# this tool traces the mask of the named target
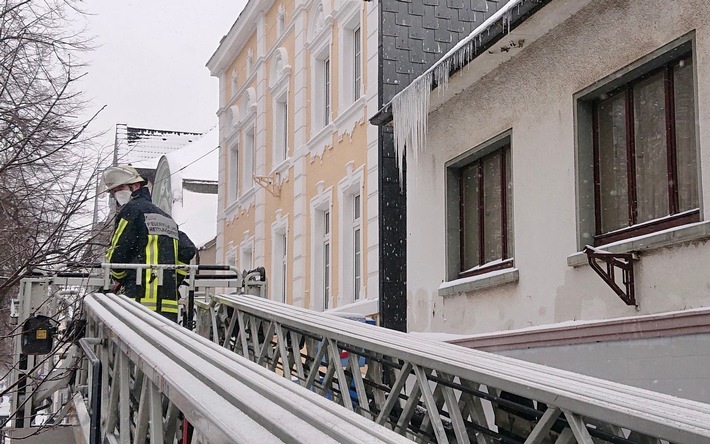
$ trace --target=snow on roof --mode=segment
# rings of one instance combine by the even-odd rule
[[[181,228],[190,238],[198,248],[203,246],[216,236],[217,214],[217,194],[206,194],[185,189],[184,184],[185,180],[217,183],[219,162],[218,130],[216,125],[201,137],[179,150],[168,153],[163,156],[168,163],[171,175],[171,187],[173,194],[172,216]]]
[[[187,190],[183,190],[181,202],[175,202],[173,208],[173,218],[178,224],[181,230],[186,233],[197,247],[200,248],[216,237],[217,218],[217,194],[206,194],[198,193]]]
[[[120,164],[129,163],[135,166],[139,163],[148,162],[148,165],[140,166],[147,168],[151,168],[150,164],[154,159],[157,166],[157,160],[162,155],[182,148],[201,137],[202,133],[165,130],[161,130],[131,127],[119,123],[116,127],[116,136],[118,147],[118,161]],[[155,169],[155,164],[151,167]]]
[[[178,150],[170,152],[165,155],[169,162],[174,176],[180,175],[181,179],[218,181],[218,163],[219,155],[218,130],[216,125],[199,138]]]

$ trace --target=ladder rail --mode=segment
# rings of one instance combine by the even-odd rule
[[[194,425],[210,442],[311,442],[315,440],[326,442],[407,442],[403,438],[382,427],[373,428],[371,422],[356,414],[343,411],[340,407],[265,369],[171,322],[124,297],[111,294],[92,294],[85,299],[88,317],[97,329],[110,330],[109,338],[128,358]]]
[[[346,349],[359,349],[389,357],[395,362],[407,362],[418,368],[426,369],[522,396],[562,410],[567,418],[572,417],[572,425],[579,430],[578,417],[587,418],[673,442],[696,442],[701,439],[710,439],[710,405],[675,397],[502,356],[420,338],[403,333],[383,329],[325,314],[245,295],[214,295],[212,304],[202,304],[201,308],[218,303],[234,310],[234,317],[240,312],[278,325],[286,331],[304,331],[327,340],[335,340]]]

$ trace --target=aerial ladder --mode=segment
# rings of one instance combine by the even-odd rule
[[[264,269],[247,272],[227,266],[190,266],[181,301],[185,309],[181,325],[173,323],[122,295],[111,293],[107,263],[87,270],[26,277],[13,304],[17,326],[14,366],[7,391],[12,395],[12,411],[5,433],[15,438],[45,437],[58,430],[70,430],[76,442],[156,443],[309,442],[534,443],[710,443],[710,405],[428,339],[269,300]],[[166,266],[153,266],[159,277]]]

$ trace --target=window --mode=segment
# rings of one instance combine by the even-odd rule
[[[338,60],[339,89],[338,94],[339,116],[346,112],[361,97],[363,88],[362,81],[363,76],[362,69],[363,47],[361,22],[363,13],[362,7],[355,2],[344,2],[339,11],[339,51],[341,55]]]
[[[331,108],[331,81],[330,77],[331,73],[330,59],[328,58],[322,62],[323,82],[323,126],[327,126],[330,122]]]
[[[325,189],[323,180],[316,183],[317,193],[310,201],[310,284],[310,298],[309,307],[314,310],[326,310],[331,305],[332,291],[332,269],[333,261],[331,236],[332,232],[332,188]]]
[[[225,255],[225,260],[226,258],[227,265],[231,266],[236,267],[236,250],[232,244],[231,241]]]
[[[362,197],[364,178],[364,165],[353,171],[354,162],[350,161],[346,166],[347,175],[338,182],[338,228],[337,232],[338,236],[337,250],[338,258],[337,274],[338,284],[338,307],[355,301],[364,296],[365,285],[362,278],[363,262],[362,251],[363,239],[362,224],[363,205]]]
[[[275,103],[274,118],[275,125],[274,126],[274,167],[278,166],[278,164],[285,160],[288,156],[288,108],[287,95],[285,94],[278,98]]]
[[[255,147],[255,141],[254,130],[252,127],[244,136],[244,143],[242,157],[242,170],[241,168],[242,187],[241,192],[243,194],[252,189],[253,185],[253,178],[255,171],[254,153]]]
[[[286,234],[280,235],[281,251],[282,252],[281,259],[281,287],[282,291],[281,298],[281,302],[286,302],[287,276],[287,266],[288,262],[287,257],[287,238]]]
[[[511,150],[509,132],[478,147],[449,163],[447,170],[447,212],[448,276],[450,280],[477,275],[513,266],[513,244]]]
[[[699,221],[698,164],[695,146],[695,97],[693,77],[693,60],[691,54],[687,53],[633,79],[615,89],[604,93],[592,103],[593,137],[595,231],[594,244],[599,245],[675,226]]]
[[[283,4],[282,4],[278,6],[277,23],[277,35],[279,36],[284,33],[285,27],[285,8]]]
[[[360,298],[361,279],[361,229],[360,212],[361,214],[360,205],[360,196],[359,194],[353,197],[353,223],[352,227],[353,233],[353,291],[354,299],[356,300]]]
[[[240,247],[241,255],[240,266],[243,271],[250,271],[254,268],[253,265],[253,242],[248,243]]]
[[[361,67],[362,63],[361,58],[361,28],[357,27],[353,32],[353,80],[354,78],[353,87],[354,87],[353,96],[354,100],[358,100],[360,96],[362,76]]]
[[[288,262],[287,257],[287,235],[285,231],[285,226],[281,226],[276,229],[272,238],[273,240],[273,268],[274,272],[273,279],[273,300],[280,302],[286,302],[287,284],[287,266]]]
[[[231,73],[231,86],[232,90],[231,91],[231,95],[235,94],[238,87],[238,76],[237,71],[235,68]]]
[[[327,310],[329,306],[330,293],[331,287],[330,271],[331,263],[330,232],[330,211],[323,211],[323,231],[322,246],[323,268],[322,272],[323,274],[323,288],[322,292],[323,296],[323,310]]]
[[[238,160],[239,152],[238,145],[236,144],[230,148],[229,153],[229,161],[228,178],[227,182],[228,186],[228,201],[232,202],[236,200],[238,196],[239,180],[239,164]]]

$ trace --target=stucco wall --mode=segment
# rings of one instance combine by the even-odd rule
[[[578,319],[602,319],[710,305],[709,247],[703,240],[642,253],[635,267],[639,309],[626,306],[588,266],[568,267],[566,257],[579,251],[576,216],[575,131],[574,94],[694,30],[694,66],[696,78],[699,157],[701,171],[710,171],[709,127],[710,99],[710,3],[699,0],[600,0],[592,3],[429,115],[428,148],[413,161],[408,158],[408,313],[410,330],[473,333],[511,329]],[[513,188],[514,257],[519,276],[518,282],[440,298],[438,288],[446,278],[445,213],[445,162],[510,129],[511,137]],[[560,2],[551,2],[523,27],[545,18]],[[701,217],[710,200],[710,192],[701,193]],[[710,175],[704,174],[700,189],[710,190]],[[458,75],[467,76],[466,68]]]
[[[313,306],[314,292],[322,288],[322,283],[315,281],[313,268],[318,266],[312,255],[311,201],[329,192],[331,211],[331,293],[330,308],[352,302],[353,290],[347,295],[345,271],[339,269],[342,256],[350,254],[352,242],[340,243],[340,207],[346,199],[341,199],[339,187],[358,179],[361,193],[361,298],[377,298],[378,265],[369,253],[377,248],[377,210],[371,210],[377,198],[377,188],[370,178],[371,171],[377,171],[377,158],[370,153],[376,151],[377,135],[365,121],[377,104],[377,4],[339,0],[328,0],[287,2],[251,0],[208,64],[212,74],[220,78],[221,106],[219,111],[221,148],[220,191],[221,206],[217,243],[217,261],[226,261],[233,251],[239,268],[243,250],[253,251],[253,266],[265,266],[273,294],[280,290],[280,245],[275,248],[273,234],[286,235],[286,302],[307,307]],[[277,190],[257,186],[235,199],[226,192],[231,173],[228,151],[239,139],[244,147],[244,133],[251,121],[239,125],[231,115],[235,110],[241,115],[254,112],[255,174],[270,178],[281,187]],[[310,127],[320,100],[313,93],[315,60],[327,55],[331,58],[331,116],[330,125]],[[352,53],[345,50],[352,38],[350,33],[359,24],[361,31],[361,55],[362,81],[359,99],[338,97],[351,89],[346,74]],[[274,132],[279,130],[274,118],[274,100],[285,93],[288,98],[288,153],[285,162],[274,161]],[[253,72],[247,76],[245,67],[250,51],[252,56]],[[279,56],[284,58],[279,72],[275,62]],[[247,98],[253,101],[254,107],[246,107]],[[288,88],[280,75],[288,75]],[[283,14],[283,30],[279,20],[279,14]],[[236,89],[232,83],[236,71]],[[353,185],[346,191],[353,193]]]
[[[638,387],[679,397],[710,403],[710,374],[707,369],[710,358],[710,335],[702,334],[663,338],[610,342],[501,351],[496,353],[507,356]]]

